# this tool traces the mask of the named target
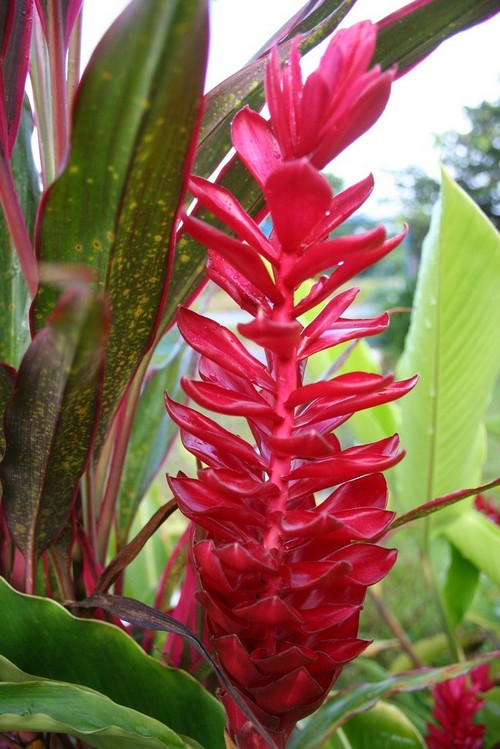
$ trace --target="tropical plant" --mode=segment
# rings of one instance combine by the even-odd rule
[[[134,0],[104,36],[81,79],[78,68],[82,0],[10,0],[0,8],[0,198],[3,210],[0,279],[0,401],[4,417],[0,441],[0,602],[0,747],[204,747],[365,746],[368,739],[423,747],[421,727],[399,707],[376,702],[463,676],[499,655],[485,638],[478,657],[463,649],[456,633],[483,574],[499,580],[493,550],[499,528],[460,501],[498,484],[481,485],[480,436],[485,410],[500,364],[493,342],[499,317],[500,244],[497,232],[446,175],[424,256],[415,312],[398,380],[380,371],[363,339],[387,328],[387,314],[369,320],[343,317],[357,293],[343,285],[395,247],[405,232],[388,240],[382,227],[358,236],[337,236],[334,231],[363,204],[371,191],[372,177],[335,195],[319,170],[355,141],[383,112],[394,77],[407,72],[449,35],[500,11],[494,0],[417,0],[376,24],[365,22],[333,36],[317,70],[303,82],[299,58],[334,32],[356,0],[309,1],[244,69],[204,95],[208,24],[207,0]],[[365,592],[389,572],[396,555],[384,539],[422,517],[425,527],[421,551],[439,607],[451,655],[445,666],[392,675],[336,693],[330,690],[345,665],[366,647],[357,630]],[[208,278],[248,315],[235,331],[190,308]],[[182,444],[198,463],[197,479],[185,451],[169,471],[169,485],[154,483],[180,427]],[[133,568],[141,556],[154,565],[158,547],[161,563],[150,591]],[[412,665],[435,665],[422,660],[394,625]],[[445,582],[439,579],[443,552],[452,555]],[[394,510],[388,510],[385,470],[397,465],[387,476]],[[187,529],[178,522],[179,509],[192,523]],[[398,447],[397,416],[407,458]],[[265,217],[272,219],[270,235],[260,228]],[[33,126],[38,142],[37,160],[32,156]],[[247,422],[240,437],[233,416]],[[267,102],[271,120],[259,113]]]

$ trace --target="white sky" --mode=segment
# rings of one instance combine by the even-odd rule
[[[420,166],[429,174],[437,177],[439,170],[439,154],[433,149],[433,135],[452,129],[466,129],[463,106],[475,106],[485,99],[492,101],[500,96],[500,59],[498,53],[500,34],[500,13],[497,16],[444,42],[438,50],[395,84],[388,107],[377,124],[333,163],[329,169],[350,182],[363,177],[370,171],[374,173],[377,185],[373,200],[392,192],[392,181],[387,174],[413,164]],[[211,38],[208,82],[211,86],[241,67],[283,22],[305,4],[305,0],[214,0],[211,4]],[[128,0],[84,0],[84,38],[88,49],[94,46],[115,17],[128,4]],[[345,21],[348,25],[367,18],[376,21],[405,4],[405,0],[359,0]]]

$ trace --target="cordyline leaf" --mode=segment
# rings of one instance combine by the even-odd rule
[[[3,486],[3,500],[4,512],[12,537],[25,556],[28,564],[34,567],[39,554],[47,548],[61,530],[68,516],[77,488],[77,484],[86,464],[98,413],[104,349],[108,326],[108,314],[102,299],[96,297],[84,285],[71,287],[62,297],[44,329],[37,334],[21,363],[13,395],[5,414],[6,451],[0,467],[0,476]]]
[[[493,662],[500,656],[500,651],[491,651],[471,660],[441,668],[421,669],[392,677],[379,682],[353,685],[338,692],[334,692],[326,703],[312,716],[306,722],[303,730],[292,735],[287,749],[320,749],[324,744],[325,739],[339,727],[345,724],[351,716],[368,710],[380,700],[399,693],[427,689],[435,684],[467,673],[478,664]]]
[[[171,242],[176,212],[183,195],[184,171],[189,166],[191,135],[197,120],[205,67],[207,25],[205,0],[135,0],[112,26],[96,50],[80,86],[75,109],[71,154],[65,172],[49,191],[42,207],[37,243],[41,261],[84,264],[95,271],[98,288],[106,292],[111,306],[112,326],[107,353],[101,420],[96,442],[100,444],[113,413],[133,373],[150,344],[164,305],[171,261]],[[42,285],[34,304],[34,326],[41,327],[55,300],[47,285]]]
[[[30,301],[23,275],[20,271],[18,257],[3,215],[0,208],[0,359],[17,368],[30,342],[27,320]],[[33,231],[40,194],[39,177],[33,158],[32,144],[33,126],[33,118],[29,105],[25,103],[17,138],[11,158],[10,164],[24,218],[30,235]]]
[[[421,380],[401,404],[401,442],[408,454],[396,471],[399,488],[399,506],[407,510],[463,488],[479,484],[484,413],[500,366],[497,337],[500,326],[500,235],[482,212],[444,171],[441,196],[435,208],[429,234],[424,243],[413,316],[397,376],[418,372]],[[433,529],[443,528],[467,507],[458,505],[435,516]]]
[[[457,33],[466,29],[491,17],[500,11],[498,0],[456,0],[452,3],[445,0],[417,0],[380,21],[374,62],[381,64],[384,69],[397,63],[399,76],[418,63],[439,46],[441,42]]]
[[[47,599],[20,594],[0,578],[0,654],[24,672],[59,682],[65,682],[95,690],[117,703],[159,721],[179,734],[190,736],[207,749],[224,749],[223,731],[224,719],[222,707],[195,679],[183,671],[166,667],[146,654],[129,635],[113,625],[104,622],[74,617],[56,602]]]
[[[6,406],[12,395],[14,387],[16,374],[15,370],[4,363],[0,363],[0,417],[2,420],[2,425],[0,428],[0,460],[3,455],[5,447],[5,443],[3,425],[3,415]]]
[[[211,666],[221,683],[237,704],[239,708],[252,723],[267,745],[273,749],[275,745],[265,730],[260,724],[225,674],[214,661],[203,644],[189,629],[172,617],[140,602],[130,598],[112,595],[96,594],[82,601],[75,602],[74,606],[90,608],[101,608],[122,620],[144,628],[160,631],[164,631],[179,635],[186,639],[190,644]]]
[[[33,0],[10,0],[10,2],[3,2],[0,7],[0,157],[8,159],[12,152],[16,138],[22,111],[25,83],[28,70],[33,8]]]
[[[0,683],[0,731],[23,731],[68,734],[83,741],[85,745],[101,749],[185,749],[193,744],[186,744],[182,738],[161,723],[145,715],[118,704],[96,691],[63,682],[36,680],[25,674],[26,683]],[[0,675],[2,670],[0,662]]]

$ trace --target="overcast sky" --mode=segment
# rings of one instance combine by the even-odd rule
[[[350,182],[363,177],[370,171],[374,173],[378,187],[374,195],[375,200],[391,190],[391,180],[386,176],[388,172],[400,170],[411,164],[417,164],[435,177],[439,170],[439,155],[433,147],[433,136],[450,129],[465,129],[463,106],[476,106],[484,99],[492,101],[499,98],[500,72],[498,49],[500,37],[500,15],[444,42],[437,51],[394,85],[390,102],[380,121],[361,139],[336,160],[330,169]],[[241,67],[283,22],[305,4],[304,0],[214,0],[211,4],[211,24],[212,28],[208,82],[211,86]],[[88,51],[95,44],[116,15],[128,4],[127,0],[85,0],[84,31]],[[405,4],[402,0],[359,0],[346,19],[347,25],[367,18],[376,21]]]

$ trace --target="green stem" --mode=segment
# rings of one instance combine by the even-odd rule
[[[0,153],[0,200],[8,228],[19,259],[20,266],[31,298],[35,296],[38,284],[38,269],[34,251],[20,203],[9,162],[4,155]]]

